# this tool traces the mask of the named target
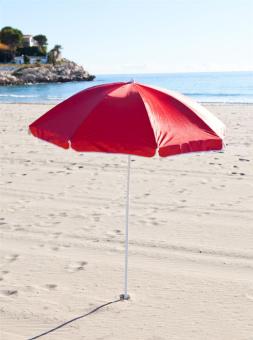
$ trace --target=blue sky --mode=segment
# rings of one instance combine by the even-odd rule
[[[96,74],[103,73],[129,73],[215,71],[253,70],[253,0],[83,0],[0,0],[0,28],[7,25],[21,29],[24,34],[31,34],[35,35],[41,33],[47,35],[50,49],[55,44],[60,44],[64,47],[63,52],[64,56],[81,64],[89,71]]]

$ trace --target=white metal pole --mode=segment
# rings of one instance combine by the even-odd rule
[[[129,208],[129,195],[130,175],[130,171],[131,159],[131,155],[128,155],[128,166],[127,181],[126,200],[126,207],[125,226],[125,276],[124,289],[124,293],[122,297],[124,300],[128,300],[130,297],[128,294],[128,228]]]

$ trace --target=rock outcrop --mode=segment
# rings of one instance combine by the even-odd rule
[[[46,64],[44,65],[33,65],[29,67],[23,66],[10,70],[0,71],[0,85],[20,85],[25,84],[46,83],[59,82],[82,81],[91,81],[96,77],[93,75],[91,75],[82,67],[71,61],[65,60],[59,64],[53,65]]]

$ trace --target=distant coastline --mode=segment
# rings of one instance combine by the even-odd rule
[[[57,44],[48,52],[48,38],[43,34],[32,35],[30,34],[23,34],[20,29],[9,26],[5,26],[0,31],[0,85],[6,86],[11,85],[21,85],[43,83],[52,83],[78,81],[91,81],[96,77],[90,74],[81,66],[72,61],[63,58],[62,53],[62,46]]]
[[[62,83],[54,83],[26,85],[10,86],[0,86],[0,103],[50,103],[54,104],[64,100],[74,94],[86,88],[93,86],[111,82],[128,81],[133,78],[135,81],[177,91],[186,95],[199,102],[206,103],[253,103],[253,72],[220,72],[218,73],[199,73],[141,74],[125,74],[97,75],[93,81],[74,81]]]
[[[83,81],[89,81],[93,80],[96,76],[90,74],[82,67],[71,61],[65,59],[55,65],[48,64],[28,65],[22,65],[15,67],[7,66],[3,65],[1,70],[0,66],[0,85],[22,85],[44,83],[56,83],[60,82]]]

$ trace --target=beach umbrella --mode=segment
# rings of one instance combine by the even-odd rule
[[[29,130],[34,136],[66,149],[71,148],[79,152],[99,152],[128,154],[128,162],[125,229],[125,261],[124,292],[121,299],[128,299],[128,233],[129,197],[129,188],[131,155],[151,157],[157,154],[162,157],[185,153],[218,150],[222,150],[225,128],[224,124],[205,108],[187,97],[175,92],[130,81],[105,84],[88,88],[76,94],[54,107],[30,125]]]

